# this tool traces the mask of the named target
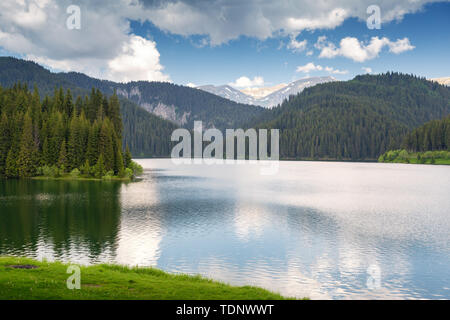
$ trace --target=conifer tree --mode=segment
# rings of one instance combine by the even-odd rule
[[[33,135],[33,126],[32,121],[29,110],[24,117],[23,127],[23,131],[21,139],[19,155],[17,161],[17,172],[19,177],[29,177],[34,175],[36,171],[38,163],[37,162],[37,147]]]
[[[11,146],[11,138],[10,134],[8,118],[6,114],[7,113],[3,113],[0,120],[0,175],[3,175],[5,173],[6,165],[6,160],[9,150]]]
[[[104,163],[104,159],[103,154],[100,154],[100,155],[97,162],[95,166],[95,176],[96,178],[100,178],[104,176],[106,172]]]
[[[129,168],[131,167],[132,159],[131,153],[127,144],[126,149],[124,157],[124,162],[125,168]]]
[[[61,145],[59,154],[58,165],[59,168],[63,169],[64,172],[67,169],[68,165],[67,153],[66,144],[65,140],[63,138]]]
[[[11,148],[8,153],[6,161],[6,164],[5,175],[10,178],[14,178],[18,177],[18,173],[16,160],[16,156],[14,151],[13,148]]]

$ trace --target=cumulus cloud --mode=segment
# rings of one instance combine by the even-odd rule
[[[295,36],[292,36],[290,41],[287,46],[287,48],[292,50],[294,52],[301,52],[305,50],[307,46],[307,41],[306,39],[302,41],[297,41]]]
[[[160,81],[169,81],[169,76],[162,73],[163,68],[159,63],[160,54],[156,48],[156,43],[139,36],[131,36],[128,42],[123,44],[121,53],[113,59],[108,62],[107,78],[116,81],[122,81],[127,82],[136,79],[152,80],[156,79]]]
[[[299,66],[296,68],[296,72],[308,73],[312,71],[319,71],[323,70],[323,67],[319,65],[316,65],[312,62],[310,62],[305,65],[301,66]]]
[[[342,70],[336,69],[332,67],[327,66],[323,67],[324,66],[314,64],[313,62],[310,62],[302,66],[298,66],[296,69],[296,72],[303,73],[308,73],[316,71],[325,71],[331,74],[347,74],[349,70]]]
[[[334,1],[286,0],[248,0],[244,2],[216,0],[205,1],[201,0],[121,0],[113,1],[65,0],[22,0],[18,1],[0,1],[0,49],[5,51],[35,59],[53,68],[85,72],[92,76],[125,81],[130,80],[170,80],[161,64],[156,42],[148,39],[137,38],[130,29],[130,21],[150,22],[162,30],[174,34],[185,36],[198,35],[202,36],[199,45],[219,45],[242,36],[252,37],[263,40],[272,37],[297,35],[306,30],[331,29],[340,25],[347,19],[352,17],[364,21],[367,17],[366,9],[374,0],[338,0]],[[397,54],[413,48],[407,38],[387,43],[384,38],[376,40],[372,47],[350,38],[338,47],[323,47],[321,54],[328,57],[339,55],[348,56],[357,61],[366,61],[379,53],[378,46],[389,47],[390,52]],[[382,23],[401,19],[406,14],[415,12],[423,8],[424,4],[436,0],[400,0],[396,1],[380,0]],[[74,4],[81,7],[81,30],[70,30],[66,28],[67,7]],[[306,50],[306,40],[298,42],[294,36],[289,44],[290,49],[298,51]],[[133,58],[143,63],[141,68],[146,71],[138,71],[136,65],[131,62]],[[144,59],[143,52],[148,53],[148,59]],[[354,55],[348,50],[357,50]]]
[[[327,67],[329,66],[325,67],[325,71],[329,72],[327,73],[336,74],[347,74],[348,72],[348,70],[343,70],[335,69],[332,67]]]
[[[369,67],[362,67],[362,69],[364,72],[369,74],[372,73],[372,69]]]
[[[390,52],[397,54],[416,48],[410,44],[409,38],[399,39],[392,41],[386,37],[380,38],[376,37],[372,37],[369,43],[365,43],[354,37],[348,37],[341,39],[339,46],[337,46],[331,42],[327,42],[324,36],[318,38],[315,47],[321,50],[319,57],[322,58],[333,58],[337,56],[343,56],[357,62],[363,62],[377,57],[384,47],[388,47]]]
[[[245,76],[241,76],[233,82],[228,84],[231,86],[239,88],[245,88],[262,86],[264,85],[264,81],[263,77],[257,76],[256,76],[252,79],[249,78]]]
[[[0,1],[0,47],[8,52],[15,53],[55,69],[66,71],[79,71],[94,77],[118,81],[145,80],[166,81],[170,80],[169,76],[163,73],[163,67],[160,63],[160,56],[154,41],[148,40],[130,33],[130,29],[126,11],[120,11],[126,1],[110,2],[101,4],[84,0],[76,1],[81,10],[81,29],[69,30],[66,26],[66,21],[69,15],[66,11],[67,7],[73,3],[67,0],[25,0],[21,1]]]
[[[278,34],[293,35],[305,30],[332,29],[340,25],[348,18],[355,18],[365,22],[368,16],[366,11],[368,7],[373,4],[373,0],[337,0],[333,1],[287,0],[257,0],[235,1],[211,0],[207,1],[197,0],[139,0],[144,7],[136,14],[143,20],[149,20],[158,27],[169,32],[186,36],[193,35],[203,35],[208,37],[211,45],[217,45],[243,36],[254,37],[263,40]],[[439,0],[399,0],[395,1],[387,0],[381,0],[377,2],[381,10],[381,22],[386,23],[390,21],[402,19],[405,14],[417,12],[427,3]]]

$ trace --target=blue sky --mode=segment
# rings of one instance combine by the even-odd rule
[[[332,76],[343,80],[352,78],[358,74],[365,73],[362,67],[370,67],[374,73],[393,71],[417,74],[429,78],[450,77],[450,3],[435,3],[426,5],[421,12],[406,15],[402,20],[381,24],[381,29],[367,29],[366,22],[353,18],[346,20],[343,25],[331,30],[322,30],[304,31],[297,36],[297,41],[307,40],[309,49],[314,51],[312,56],[307,56],[305,51],[297,53],[285,47],[290,40],[289,36],[266,39],[262,41],[255,38],[243,37],[218,46],[199,46],[202,37],[198,36],[185,37],[162,31],[149,22],[142,23],[131,21],[132,33],[154,39],[161,54],[161,63],[174,82],[181,84],[193,83],[198,85],[213,84],[226,84],[242,76],[252,77],[262,76],[268,86],[303,78],[305,74],[296,72],[296,67],[311,62],[317,65],[328,66],[341,70],[349,70],[347,74]],[[393,39],[408,37],[415,49],[399,54],[393,54],[384,49],[377,58],[363,62],[356,62],[344,57],[337,57],[332,59],[320,58],[313,45],[319,36],[324,36],[335,43],[345,37],[355,37],[361,40],[370,41],[370,38],[375,36]],[[310,76],[329,75],[326,71],[309,72]]]
[[[237,87],[269,86],[288,82],[305,77],[330,75],[342,80],[350,79],[359,74],[369,72],[401,71],[430,78],[450,77],[449,53],[450,49],[450,2],[434,0],[377,0],[337,0],[333,1],[285,0],[248,0],[244,2],[236,0],[119,0],[115,1],[61,0],[25,0],[18,2],[8,0],[0,2],[0,53],[33,60],[55,71],[79,71],[98,78],[124,82],[134,80],[169,81],[179,84],[216,85],[233,83]],[[366,24],[368,6],[374,4],[380,8],[381,28],[370,30]],[[74,2],[79,9],[79,28],[68,28],[67,20],[74,17],[70,7]]]

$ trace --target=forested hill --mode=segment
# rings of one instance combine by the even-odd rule
[[[250,125],[262,128],[280,128],[280,157],[286,158],[375,160],[387,150],[399,148],[402,144],[405,135],[414,128],[434,119],[439,119],[450,113],[450,88],[414,76],[396,73],[385,73],[387,74],[357,76],[352,80],[344,82],[335,82],[322,84],[306,89],[300,94],[285,101],[282,105],[263,114],[259,121]]]
[[[413,130],[405,136],[402,147],[402,149],[388,151],[379,157],[379,162],[409,163],[420,164],[443,164],[450,165],[450,115],[447,115],[446,117],[440,120],[432,120]]]
[[[450,114],[441,120],[433,120],[428,122],[406,135],[403,144],[403,148],[410,152],[440,151],[445,150],[450,152]]]
[[[9,87],[18,81],[27,83],[31,87],[36,83],[42,94],[52,94],[55,87],[71,88],[75,95],[79,94],[79,88],[89,90],[93,87],[97,88],[106,95],[111,95],[116,89],[118,95],[128,99],[150,112],[172,122],[192,129],[194,120],[202,120],[205,127],[215,127],[220,129],[240,127],[265,111],[262,107],[240,104],[201,90],[164,82],[152,82],[144,81],[125,83],[120,83],[92,78],[80,73],[52,73],[35,63],[10,57],[0,57],[0,84]]]
[[[171,134],[178,126],[171,122],[163,119],[148,112],[132,102],[123,97],[119,97],[121,116],[123,120],[123,146],[129,146],[133,156],[144,157],[167,157],[170,153],[171,144],[170,139]],[[97,90],[91,90],[97,84],[102,84],[100,87],[104,89],[103,93],[112,96],[113,90],[105,90],[104,81],[94,79],[84,76],[88,79],[91,79],[91,83],[84,82],[84,88],[79,87],[76,83],[70,81],[70,77],[65,78],[68,74],[56,73],[52,73],[36,63],[9,57],[0,57],[0,85],[4,87],[13,87],[17,82],[26,83],[31,90],[36,85],[43,100],[45,96],[52,96],[65,94],[68,88],[75,100],[79,97],[84,101],[89,97],[98,94]],[[64,93],[60,93],[58,88],[64,88]]]
[[[78,98],[75,103],[69,89],[66,94],[61,90],[57,91],[53,97],[46,96],[42,101],[36,87],[31,94],[26,85],[19,84],[7,89],[0,87],[0,177],[21,178],[38,176],[55,177],[65,176],[69,173],[73,177],[90,177],[101,178],[106,177],[129,178],[134,174],[136,165],[132,163],[129,151],[124,154],[122,147],[122,136],[123,128],[118,97],[114,94],[108,98],[96,90],[90,97],[84,99]]]

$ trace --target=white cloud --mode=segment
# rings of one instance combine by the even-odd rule
[[[249,78],[245,76],[241,76],[240,78],[236,79],[236,81],[228,84],[231,86],[239,88],[245,88],[262,86],[264,85],[264,81],[263,77],[257,76],[256,76],[252,79]]]
[[[316,65],[312,62],[310,62],[305,65],[301,66],[299,66],[296,68],[296,72],[308,73],[312,71],[319,71],[323,70],[323,67],[319,65]]]
[[[68,0],[23,0],[19,1],[0,1],[0,48],[9,52],[20,55],[52,68],[64,71],[79,71],[94,77],[118,81],[145,80],[166,81],[170,80],[169,76],[163,73],[163,67],[159,61],[160,56],[154,41],[148,40],[130,33],[129,23],[126,18],[130,16],[123,4],[128,1],[122,0],[117,2],[99,3],[82,0],[76,1],[81,9],[81,30],[69,30],[66,26],[66,19],[70,16],[66,12],[67,7],[73,3]]]
[[[373,72],[371,68],[369,67],[362,67],[362,69],[364,72],[369,74]]]
[[[307,41],[306,39],[302,41],[297,41],[295,36],[292,36],[290,41],[288,45],[287,44],[287,48],[292,50],[294,52],[301,52],[305,50],[307,46]]]
[[[263,40],[280,34],[293,35],[305,30],[332,29],[341,25],[347,18],[355,18],[365,22],[368,16],[366,11],[369,5],[373,5],[373,0],[337,0],[333,1],[287,0],[247,0],[243,2],[216,0],[209,0],[206,6],[205,1],[195,0],[170,0],[164,1],[140,0],[146,5],[135,14],[143,20],[149,20],[158,27],[172,33],[186,36],[193,35],[203,35],[208,37],[211,45],[218,45],[243,36],[253,37]],[[381,0],[376,3],[380,6],[382,24],[390,21],[402,19],[404,15],[421,10],[425,4],[440,0]]]
[[[190,82],[185,85],[192,88],[194,88],[198,86],[194,83]]]
[[[343,70],[335,69],[332,67],[327,67],[329,66],[325,67],[325,71],[329,72],[327,73],[336,74],[347,74],[348,72],[348,70]]]
[[[130,20],[149,21],[162,30],[183,36],[202,35],[199,45],[219,45],[242,36],[252,37],[263,40],[275,36],[294,36],[305,30],[328,29],[341,25],[347,19],[353,17],[364,21],[367,17],[366,9],[374,0],[338,0],[334,1],[286,0],[248,0],[244,2],[209,0],[207,4],[199,0],[121,0],[113,1],[65,0],[20,0],[16,1],[0,1],[0,49],[15,54],[33,58],[54,68],[84,72],[88,75],[124,81],[129,80],[168,80],[160,61],[156,43],[150,39],[137,38],[130,29]],[[338,47],[328,46],[321,49],[322,56],[347,56],[356,61],[369,60],[379,53],[378,47],[389,47],[390,52],[397,54],[414,48],[407,37],[391,43],[381,39],[371,47],[351,38]],[[415,12],[423,8],[424,4],[435,0],[400,0],[394,1],[382,0],[378,2],[382,15],[382,23],[401,19],[406,14]],[[81,7],[81,30],[66,29],[67,7],[73,3]],[[294,50],[306,50],[306,42],[294,39],[288,45]],[[135,59],[142,62],[142,71],[131,61]]]
[[[331,74],[347,74],[349,70],[342,70],[336,69],[332,67],[326,66],[324,67],[320,65],[317,65],[312,62],[311,62],[301,66],[296,67],[296,72],[303,73],[308,73],[316,71],[325,71]]]
[[[348,37],[341,39],[339,47],[330,42],[326,42],[326,38],[322,37],[319,37],[315,45],[315,47],[321,50],[319,57],[324,58],[333,58],[337,56],[343,56],[357,62],[362,62],[376,58],[385,46],[389,47],[389,51],[398,54],[405,51],[412,50],[414,47],[410,43],[408,38],[400,39],[394,42],[385,37],[381,38],[376,37],[372,37],[369,43],[366,44],[353,37]]]
[[[159,60],[160,55],[156,47],[156,43],[138,36],[131,36],[128,42],[124,43],[122,47],[122,52],[116,57],[108,62],[108,71],[106,72],[107,78],[116,81],[120,81],[127,82],[136,79],[166,81],[170,80],[169,76],[162,73],[163,67],[160,65]]]
[[[390,42],[389,45],[389,51],[394,53],[397,54],[414,49],[416,47],[411,45],[409,39],[407,38],[403,38],[405,39],[399,39],[395,42]]]

